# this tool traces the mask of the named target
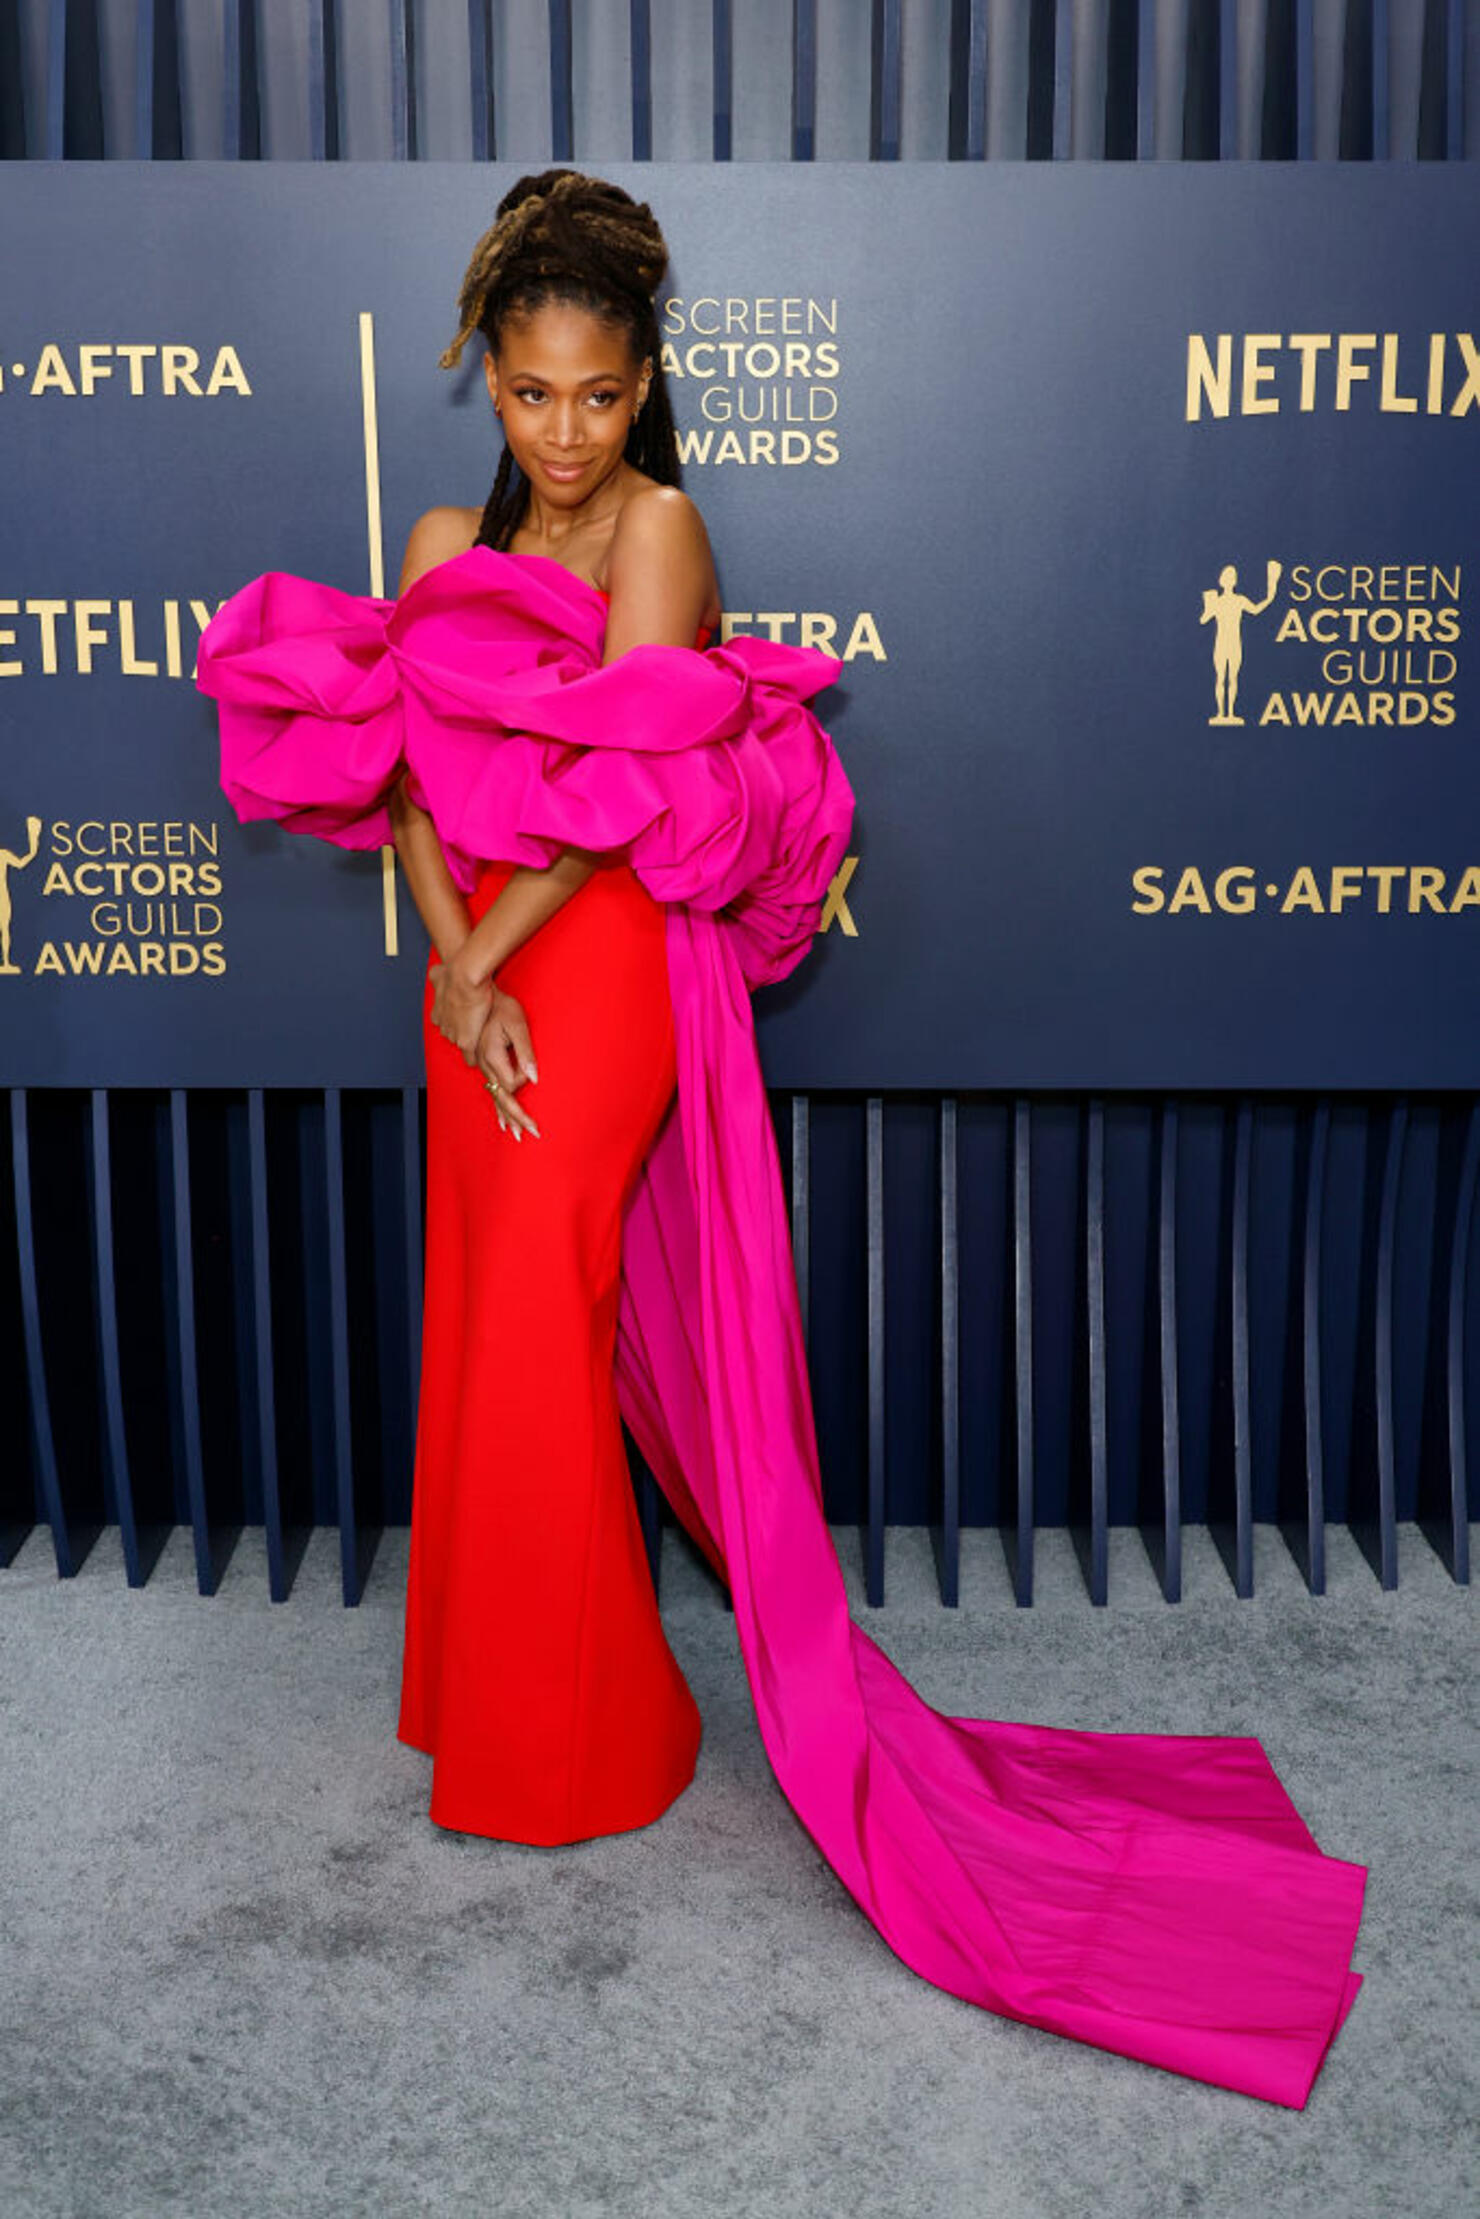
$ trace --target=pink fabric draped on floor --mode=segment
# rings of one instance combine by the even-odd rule
[[[664,903],[678,1058],[678,1104],[649,1155],[625,1223],[617,1382],[624,1416],[683,1525],[727,1581],[761,1735],[779,1783],[807,1832],[893,1951],[923,1978],[987,2010],[1234,2090],[1300,2108],[1361,1983],[1350,1969],[1367,1868],[1321,1854],[1255,1737],[1096,1733],[945,1715],[926,1703],[852,1617],[824,1512],[788,1228],[749,995],[793,970],[809,948],[851,829],[854,795],[809,702],[842,668],[822,652],[739,637],[707,649],[639,646],[603,668],[604,598],[553,560],[476,548],[432,570],[394,603],[271,572],[232,596],[205,631],[198,684],[220,704],[223,787],[237,813],[364,849],[390,839],[386,791],[405,765],[464,891],[485,858],[546,866],[567,844],[620,855]]]

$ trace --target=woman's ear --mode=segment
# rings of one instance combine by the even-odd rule
[[[497,375],[494,357],[491,352],[486,352],[483,361],[485,379],[490,397],[497,412],[498,408]]]

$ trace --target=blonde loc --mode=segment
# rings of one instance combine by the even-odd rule
[[[549,182],[521,179],[473,250],[458,298],[460,325],[454,341],[438,356],[441,368],[456,368],[465,344],[482,322],[490,294],[514,271],[523,279],[560,272],[585,251],[610,258],[650,298],[655,296],[668,266],[667,246],[649,207],[574,169],[543,173]]]

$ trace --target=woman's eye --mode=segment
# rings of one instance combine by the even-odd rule
[[[533,402],[541,400],[544,396],[539,389],[525,388],[515,388],[516,396],[521,402]],[[620,396],[618,390],[604,389],[589,396],[594,400],[608,406],[618,400]]]

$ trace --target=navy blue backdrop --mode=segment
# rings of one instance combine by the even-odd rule
[[[909,167],[607,166],[657,207],[674,251],[664,332],[687,473],[719,556],[726,631],[766,631],[841,654],[844,675],[818,702],[859,794],[856,835],[811,962],[757,1002],[767,1078],[785,1087],[1470,1087],[1476,1083],[1477,713],[1464,620],[1480,456],[1480,352],[1469,332],[1480,206],[1460,170]],[[189,683],[199,625],[226,594],[263,569],[295,570],[356,591],[393,591],[407,528],[431,501],[481,501],[497,454],[476,341],[453,377],[436,369],[466,253],[510,179],[497,165],[76,166],[13,176],[0,465],[19,517],[0,579],[0,858],[12,898],[3,1075],[9,1084],[408,1085],[420,1075],[420,921],[378,856],[352,857],[232,817],[216,786],[214,710]],[[89,284],[79,295],[71,242],[91,240]]]

